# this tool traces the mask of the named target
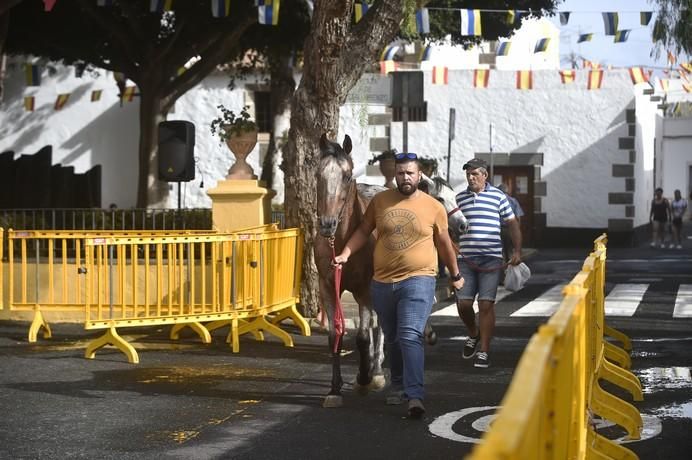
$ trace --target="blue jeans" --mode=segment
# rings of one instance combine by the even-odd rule
[[[432,308],[435,291],[436,279],[431,276],[416,276],[394,283],[384,283],[372,280],[371,291],[374,308],[378,316],[379,323],[384,333],[390,365],[392,387],[396,389],[403,388],[408,399],[424,399],[424,329]]]

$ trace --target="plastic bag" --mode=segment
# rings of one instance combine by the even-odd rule
[[[517,265],[508,265],[505,271],[504,288],[513,292],[522,289],[530,277],[531,276],[531,272],[528,266],[524,262]]]

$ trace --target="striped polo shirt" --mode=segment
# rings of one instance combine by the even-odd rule
[[[488,256],[502,258],[501,219],[506,221],[515,217],[510,204],[505,194],[501,190],[487,183],[485,189],[479,193],[472,192],[468,188],[456,195],[456,201],[459,208],[468,221],[468,232],[461,237],[460,246],[460,252],[464,257],[481,256]]]

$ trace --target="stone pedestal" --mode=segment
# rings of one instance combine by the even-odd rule
[[[267,189],[263,181],[255,180],[242,180],[232,179],[219,181],[215,187],[207,192],[212,200],[212,218],[213,228],[223,232],[229,232],[241,228],[271,223],[271,200],[275,194],[274,190]]]

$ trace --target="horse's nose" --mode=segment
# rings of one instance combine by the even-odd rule
[[[329,237],[335,234],[338,222],[336,217],[320,217],[320,234],[325,237]]]

